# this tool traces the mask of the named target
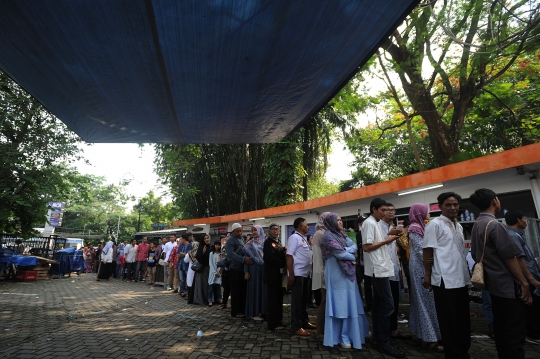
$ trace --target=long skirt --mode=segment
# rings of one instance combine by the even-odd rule
[[[248,266],[248,271],[251,278],[247,281],[246,298],[245,315],[249,317],[253,317],[261,315],[266,316],[268,309],[267,303],[268,299],[267,289],[267,285],[264,280],[264,265],[254,263]]]
[[[194,293],[193,304],[208,304],[208,286],[209,270],[210,270],[209,266],[205,266],[200,272],[196,272],[194,278],[193,287]]]
[[[106,263],[100,262],[99,266],[97,279],[103,279],[107,280],[111,277],[112,273],[111,271],[112,267],[112,263]]]
[[[157,266],[156,264],[156,269],[155,280],[154,285],[159,285],[163,286],[164,284],[164,267],[158,264]]]
[[[356,279],[352,283],[341,269],[335,257],[331,257],[326,260],[325,270],[326,288],[326,306],[324,334],[324,345],[331,347],[340,343],[347,344],[351,344],[356,349],[361,349],[369,332],[369,328],[363,306],[363,303],[360,297]]]
[[[91,273],[92,271],[92,259],[88,259],[84,262],[86,262],[86,268],[85,273]]]
[[[423,263],[423,237],[416,233],[409,233],[410,255],[410,260],[409,265],[411,281],[410,294],[410,304],[409,327],[410,332],[424,341],[429,342],[436,342],[441,339],[440,329],[435,304],[434,293],[429,291],[422,286],[423,278],[425,274]]]

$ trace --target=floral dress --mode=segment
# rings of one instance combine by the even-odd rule
[[[423,279],[425,274],[423,263],[423,251],[422,247],[423,241],[423,237],[417,233],[409,232],[410,259],[409,264],[411,286],[410,291],[410,306],[409,329],[411,333],[426,342],[438,342],[441,338],[438,320],[436,312],[433,292],[429,291],[422,286]]]

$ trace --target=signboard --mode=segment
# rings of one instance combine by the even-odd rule
[[[50,209],[48,215],[48,220],[50,224],[50,226],[54,227],[61,226],[62,222],[64,202],[49,202],[48,205]]]
[[[51,211],[49,222],[51,226],[56,227],[61,225],[61,212]]]
[[[158,223],[156,224],[151,224],[151,227],[156,230],[161,230],[165,229],[169,227],[169,224],[167,223]]]

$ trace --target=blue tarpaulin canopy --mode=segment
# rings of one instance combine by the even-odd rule
[[[50,274],[57,274],[64,275],[67,273],[75,271],[84,271],[86,268],[86,264],[83,257],[83,250],[78,250],[74,247],[58,250],[54,256],[54,260],[60,263],[56,264],[52,264],[50,268]]]
[[[21,255],[13,250],[6,248],[0,248],[0,270],[3,270],[14,264],[17,266],[26,266],[33,267],[38,264],[38,258],[31,256],[25,256]]]
[[[85,140],[91,142],[226,143],[278,142],[323,107],[373,54],[381,43],[420,0],[182,0],[27,0],[23,1],[1,1],[0,6],[0,68],[21,85]]]

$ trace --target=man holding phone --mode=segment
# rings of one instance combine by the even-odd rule
[[[386,246],[396,240],[398,231],[394,230],[389,231],[387,236],[384,236],[378,223],[385,215],[388,209],[385,201],[379,198],[375,198],[370,205],[370,216],[364,222],[362,229],[362,247],[364,251],[364,256],[365,276],[372,277],[374,296],[372,311],[373,325],[373,343],[379,352],[398,358],[405,357],[405,353],[399,348],[392,345],[390,341],[391,331],[390,321],[394,308],[393,298],[390,283],[390,278],[395,276],[394,264]]]

